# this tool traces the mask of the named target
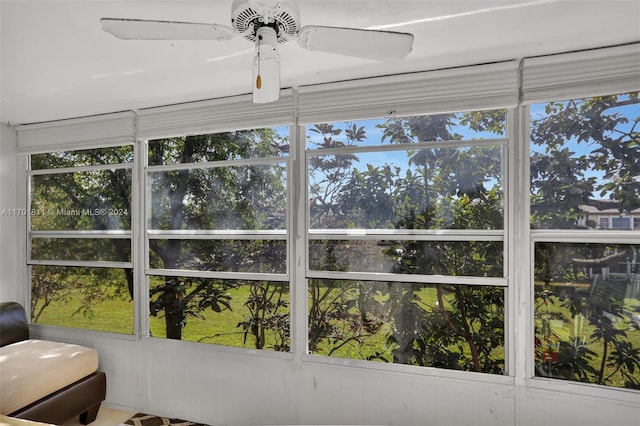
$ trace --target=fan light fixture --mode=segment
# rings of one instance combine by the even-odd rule
[[[253,64],[254,86],[252,91],[253,95],[253,102],[262,104],[276,101],[279,99],[280,87],[280,60],[276,50],[277,38],[277,33],[273,28],[264,26],[258,29],[256,35],[256,54],[253,60]]]

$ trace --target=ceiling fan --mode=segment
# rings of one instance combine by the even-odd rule
[[[224,41],[239,36],[255,43],[253,90],[253,103],[267,103],[279,100],[280,84],[280,70],[277,44],[297,39],[299,45],[308,50],[326,52],[381,61],[400,60],[412,51],[413,35],[408,33],[325,26],[308,26],[300,27],[300,17],[297,5],[292,1],[242,0],[234,0],[231,7],[231,27],[226,25],[201,23],[115,18],[102,18],[101,22],[104,30],[118,38],[128,40],[213,40]]]

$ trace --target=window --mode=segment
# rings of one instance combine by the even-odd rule
[[[609,219],[608,217],[602,218],[602,216],[599,220],[600,229],[610,229],[609,223]]]
[[[309,352],[320,355],[501,374],[505,372],[504,329],[505,266],[504,237],[505,222],[503,161],[507,147],[505,110],[485,111],[350,122],[319,123],[307,126],[308,204],[308,325]]]
[[[282,351],[289,351],[289,285],[288,281],[287,210],[288,153],[289,149],[288,128],[264,128],[154,140],[148,142],[147,192],[148,251],[147,257],[150,305],[150,332],[152,336],[225,345]]]
[[[539,376],[618,387],[640,389],[640,248],[638,232],[632,230],[629,215],[640,206],[640,147],[637,143],[640,109],[637,93],[538,104],[531,107],[531,225],[534,244],[535,330],[535,374]],[[600,217],[598,233],[595,223],[587,223],[587,229],[562,234],[545,232],[578,229],[576,219],[585,211],[608,212],[610,216]]]
[[[524,103],[571,96],[556,86],[559,72],[573,82],[567,92],[601,91],[608,77],[575,82],[576,69],[563,67],[566,59],[556,57],[525,59],[519,84],[517,62],[434,72],[301,88],[267,107],[251,103],[247,96],[147,109],[132,113],[26,126],[19,130],[18,149],[30,154],[27,261],[31,278],[33,322],[40,324],[75,327],[253,349],[295,353],[302,361],[356,365],[365,362],[441,368],[496,375],[519,373],[510,368],[524,356],[543,387],[554,379],[640,390],[640,148],[638,141],[640,106],[637,93],[548,102],[515,108],[519,87]],[[521,125],[506,120],[529,110],[529,141],[510,134]],[[136,305],[150,309],[134,331],[133,296],[142,296]],[[533,318],[523,318],[525,309],[508,305],[511,300],[531,307]],[[612,70],[608,48],[598,69]],[[531,330],[508,330],[509,323],[519,327],[533,319]],[[514,342],[527,335],[531,348],[517,348]],[[103,147],[95,150],[65,151],[62,147]],[[301,127],[268,126],[298,122]],[[619,58],[632,57],[623,46]],[[215,133],[211,129],[238,129]]]
[[[628,217],[614,217],[610,220],[612,221],[612,225],[611,229],[618,230],[627,230],[631,229],[631,219]]]
[[[67,151],[30,155],[29,251],[28,262],[31,273],[31,313],[33,323],[133,334],[133,285],[131,223],[131,205],[133,146],[78,151]]]

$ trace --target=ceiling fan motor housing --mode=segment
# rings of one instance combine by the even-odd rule
[[[273,28],[277,34],[277,42],[282,43],[287,41],[296,36],[300,28],[299,23],[299,12],[295,3],[283,1],[247,0],[234,0],[232,4],[232,10],[231,21],[233,29],[250,41],[255,42],[258,28],[267,26]],[[253,26],[253,31],[247,31]]]

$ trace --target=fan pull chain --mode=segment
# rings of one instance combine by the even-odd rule
[[[258,71],[257,69],[256,87],[257,89],[261,89],[262,85],[262,81],[260,73],[260,66],[261,62],[260,53],[260,42],[262,39],[262,37],[258,35],[257,63]]]
[[[260,72],[260,58],[258,53],[258,69],[256,81],[256,87],[257,89],[261,89],[262,83]]]

